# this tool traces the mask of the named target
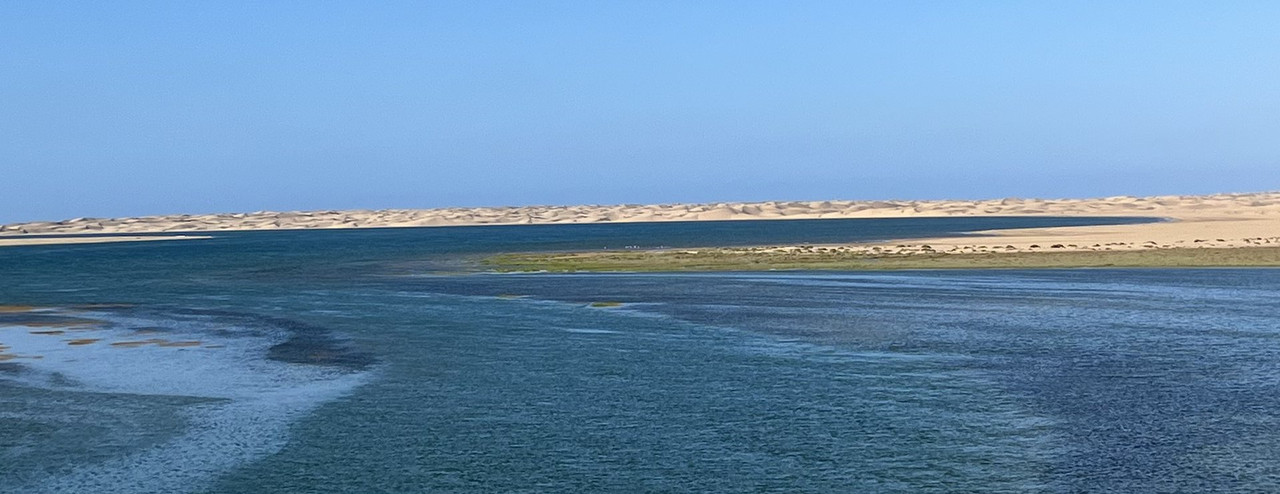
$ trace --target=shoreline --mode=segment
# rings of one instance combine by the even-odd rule
[[[1280,214],[1246,219],[1170,218],[1166,221],[1130,224],[991,230],[957,236],[893,240],[869,243],[758,246],[754,247],[716,247],[692,249],[503,254],[482,259],[480,265],[497,272],[593,272],[616,271],[643,272],[698,271],[837,270],[1080,268],[1095,267],[1280,267]]]
[[[1005,198],[974,200],[860,200],[724,202],[694,204],[531,206],[364,210],[335,210],[201,214],[179,214],[118,218],[77,218],[60,221],[37,221],[0,225],[0,237],[19,237],[24,235],[172,233],[227,231],[528,224],[608,223],[684,221],[933,217],[1005,216],[1107,216],[1193,218],[1243,218],[1280,215],[1280,191],[1267,192],[1186,196],[1117,197],[1073,199],[1039,199]]]
[[[236,213],[232,214],[174,215],[108,219],[92,218],[0,225],[0,246],[159,240],[203,238],[194,234],[211,232],[509,225],[632,223],[646,222],[817,219],[976,217],[1133,217],[1160,218],[1166,221],[1133,224],[1019,229],[975,232],[971,235],[900,241],[887,253],[883,244],[849,244],[841,247],[883,255],[920,249],[954,254],[991,252],[1033,252],[1053,248],[1077,251],[1170,249],[1182,247],[1258,247],[1280,242],[1280,192],[1192,196],[1117,197],[1082,199],[1019,199],[896,201],[822,201],[596,206],[530,206],[522,207]],[[135,236],[140,233],[162,234],[166,236]],[[800,246],[778,246],[773,249],[795,249]],[[45,235],[67,235],[53,238]]]
[[[1067,251],[952,253],[921,251],[911,253],[879,254],[833,250],[815,246],[801,251],[785,252],[772,248],[726,248],[668,251],[535,253],[502,254],[482,259],[479,264],[496,273],[714,272],[725,271],[877,271],[903,270],[1122,268],[1241,268],[1280,267],[1280,246],[1260,247],[1145,249],[1101,251]]]

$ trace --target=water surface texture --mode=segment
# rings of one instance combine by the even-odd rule
[[[0,492],[244,493],[253,492],[1270,492],[1280,480],[1280,271],[1264,269],[530,275],[464,273],[472,257],[501,251],[853,241],[944,234],[985,229],[1128,221],[1123,219],[992,218],[598,225],[221,233],[206,241],[0,248],[0,304],[23,305],[0,310],[0,383]]]

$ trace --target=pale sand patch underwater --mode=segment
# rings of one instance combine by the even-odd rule
[[[160,347],[196,347],[201,345],[202,341],[171,341],[163,339],[149,339],[140,341],[126,341],[114,342],[110,344],[112,347],[129,348],[135,348],[150,345],[154,345]]]

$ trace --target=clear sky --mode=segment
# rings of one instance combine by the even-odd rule
[[[731,1],[289,2],[76,2],[0,0],[0,222],[74,217],[263,210],[795,199],[946,198],[1139,195],[1280,189],[1280,2]]]

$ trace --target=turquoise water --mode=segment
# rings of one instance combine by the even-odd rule
[[[1081,220],[996,218],[692,224],[501,227],[219,234],[212,240],[0,249],[0,303],[38,306],[34,311],[0,313],[0,345],[15,359],[0,362],[0,492],[938,492],[1271,492],[1280,475],[1280,271],[1261,269],[537,275],[465,273],[470,257],[498,251],[843,241],[931,235],[1008,226],[1046,226]],[[598,300],[623,302],[618,308],[591,308]]]

